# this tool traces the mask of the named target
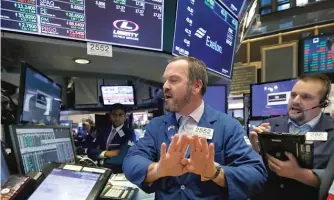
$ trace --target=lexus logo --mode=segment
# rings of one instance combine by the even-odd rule
[[[139,30],[139,25],[134,22],[126,20],[117,20],[113,22],[113,26],[117,29],[123,31],[134,32]]]

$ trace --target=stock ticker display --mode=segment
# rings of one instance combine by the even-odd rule
[[[328,47],[327,42],[329,40],[330,36],[320,36],[318,37],[310,38],[304,40],[303,51],[303,73],[322,72],[334,72],[334,66],[333,61],[334,59],[332,54],[330,50],[330,47]]]
[[[177,15],[175,24],[175,28],[173,50],[173,55],[193,56],[204,61],[209,69],[231,79],[234,54],[238,29],[238,20],[226,11],[223,7],[213,0],[178,0]]]
[[[74,154],[70,137],[70,133],[68,128],[43,128],[29,129],[19,128],[15,130],[17,135],[16,135],[20,151],[21,158],[25,173],[32,171],[41,171],[46,164],[50,162],[55,162],[70,163],[74,161]]]
[[[163,20],[163,9],[164,5],[163,0],[100,0],[1,0],[1,29],[42,35],[99,42],[147,49],[162,50]]]

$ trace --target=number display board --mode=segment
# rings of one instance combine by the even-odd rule
[[[6,30],[36,34],[41,35],[74,39],[126,46],[147,49],[158,50],[162,50],[163,24],[163,20],[164,0],[1,0],[1,29]]]

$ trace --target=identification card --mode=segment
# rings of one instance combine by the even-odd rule
[[[328,137],[328,133],[326,132],[307,132],[306,135],[306,140],[309,141],[327,141]]]
[[[196,127],[194,131],[193,130],[193,135],[199,135],[197,136],[205,138],[207,139],[211,139],[213,138],[213,134],[214,130],[210,128],[200,127]]]

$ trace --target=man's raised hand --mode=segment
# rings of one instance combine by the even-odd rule
[[[161,147],[160,160],[157,165],[157,171],[159,175],[159,177],[174,176],[180,176],[187,172],[187,170],[186,166],[181,163],[181,162],[184,157],[186,151],[189,144],[189,139],[187,135],[188,134],[183,134],[180,136],[177,134],[173,136],[171,143],[167,152],[167,147],[165,143],[162,143]]]

